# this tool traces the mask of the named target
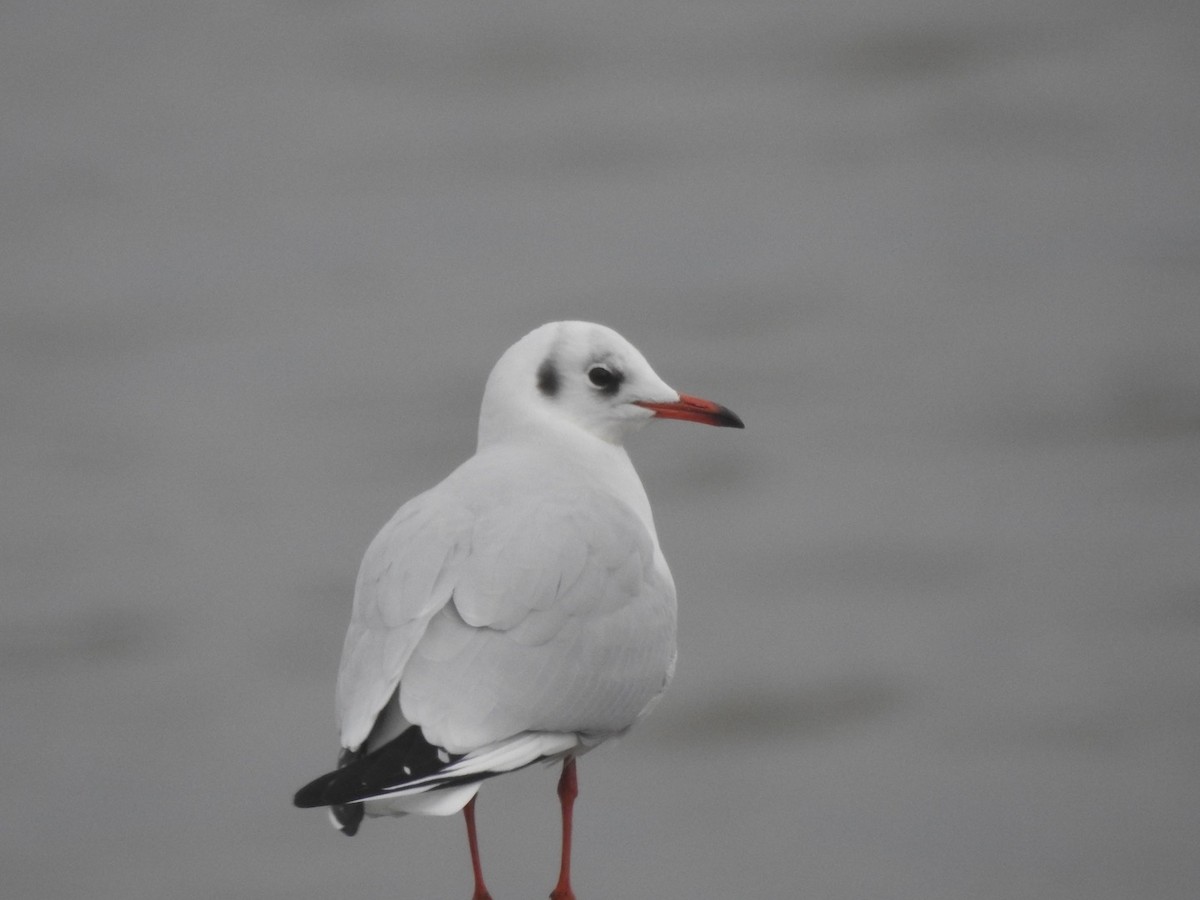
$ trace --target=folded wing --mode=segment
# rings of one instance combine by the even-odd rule
[[[654,538],[637,514],[618,498],[577,482],[562,490],[488,492],[469,482],[468,471],[407,503],[373,541],[362,563],[338,684],[338,712],[343,746],[354,750],[364,742],[397,689],[403,722],[419,725],[429,743],[462,755],[524,732],[578,733],[598,739],[627,729],[665,686],[675,663],[675,589]]]

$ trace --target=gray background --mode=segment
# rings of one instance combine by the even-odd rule
[[[666,423],[641,433],[633,446],[680,589],[682,657],[673,691],[636,733],[582,761],[576,882],[580,898],[1082,898],[1195,898],[1200,882],[1200,20],[1193,0],[1136,3],[1041,0],[390,2],[23,0],[0,8],[0,478],[3,486],[0,579],[2,893],[11,898],[465,898],[470,878],[459,818],[372,822],[352,841],[289,804],[292,791],[333,761],[332,684],[356,566],[369,538],[395,508],[471,452],[479,393],[492,362],[519,335],[550,318],[589,317],[621,329],[675,387],[727,403],[748,421],[745,433]],[[553,773],[535,769],[489,784],[479,805],[485,865],[497,899],[544,897],[554,882],[557,824]]]

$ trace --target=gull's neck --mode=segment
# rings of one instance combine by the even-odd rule
[[[598,437],[568,420],[534,413],[521,429],[510,426],[502,430],[488,428],[486,419],[481,420],[477,453],[484,453],[493,450],[503,452],[509,450],[547,459],[548,464],[563,464],[575,469],[582,479],[622,500],[638,515],[657,544],[657,539],[649,501],[639,477],[624,446]]]

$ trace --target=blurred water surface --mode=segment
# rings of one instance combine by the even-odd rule
[[[22,2],[0,9],[0,483],[0,668],[4,895],[16,898],[465,897],[469,875],[459,819],[372,823],[351,842],[289,805],[292,791],[333,761],[332,685],[356,567],[368,540],[395,508],[470,453],[482,382],[495,358],[522,333],[550,318],[589,317],[624,331],[674,386],[728,403],[748,421],[745,433],[648,428],[633,446],[681,592],[681,665],[670,695],[636,733],[582,762],[577,889],[584,898],[1194,898],[1200,879],[1200,75],[1195,4],[1047,2],[638,2]],[[553,775],[537,769],[489,784],[479,803],[485,862],[496,897],[543,897],[553,882],[557,823]]]

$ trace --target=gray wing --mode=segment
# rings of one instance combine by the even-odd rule
[[[350,623],[346,634],[338,678],[336,711],[342,747],[356,750],[370,733],[379,714],[395,690],[408,661],[434,615],[449,601],[457,572],[470,540],[471,515],[446,492],[436,488],[407,502],[374,538],[360,565]]]
[[[438,605],[406,663],[400,685],[400,704],[405,720],[421,725],[428,740],[453,752],[465,752],[524,731],[573,732],[601,737],[626,730],[663,690],[673,671],[675,655],[675,591],[653,535],[629,506],[604,491],[576,487],[568,491],[537,491],[510,498],[483,511],[472,524],[469,548],[455,557],[450,602]]]

